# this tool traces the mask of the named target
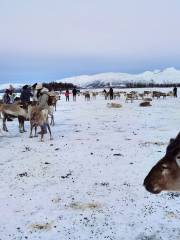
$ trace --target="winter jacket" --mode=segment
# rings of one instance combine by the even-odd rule
[[[40,93],[41,93],[40,97],[38,98],[39,104],[38,104],[41,109],[49,109],[48,101],[49,97],[49,92],[47,88],[43,88]]]
[[[37,95],[37,91],[36,88],[33,92],[33,101],[37,102],[38,100]]]
[[[76,95],[77,93],[77,91],[75,87],[72,91],[73,95]]]
[[[6,93],[3,95],[3,103],[8,104],[12,103],[11,102],[11,99],[9,95]]]
[[[28,89],[23,89],[20,96],[20,99],[22,103],[26,103],[30,102],[30,98],[33,96],[30,90],[31,89],[26,88]]]
[[[70,96],[69,95],[69,91],[66,91],[65,94],[66,97]]]

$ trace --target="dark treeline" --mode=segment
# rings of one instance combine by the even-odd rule
[[[68,89],[70,89],[68,90],[74,89],[72,88],[76,86],[71,83],[63,83],[59,82],[61,83],[53,82],[49,82],[51,83],[43,83],[43,86],[47,88],[51,91],[51,90],[58,91],[62,91]],[[15,93],[19,93],[21,90],[22,89],[16,88],[14,91]],[[2,93],[6,90],[4,89],[5,90],[0,90],[0,93]],[[30,88],[30,85],[29,86]]]
[[[49,89],[49,90],[60,91],[60,90],[73,89],[74,86],[76,86],[71,83],[63,83],[59,82],[61,83],[53,82],[49,82],[51,83],[43,83],[43,86]]]
[[[120,88],[118,89],[125,88],[163,88],[172,87],[177,86],[175,87],[180,87],[180,83],[163,84],[147,83],[148,84],[140,83],[127,83],[122,85],[125,85],[122,87],[120,83],[120,85],[112,86],[114,88]],[[44,87],[48,88],[50,90],[58,91],[62,91],[67,89],[72,90],[74,86],[75,87],[78,87],[70,83],[66,83],[58,82],[60,83],[55,82],[51,82],[49,83],[43,83]],[[89,85],[87,88],[93,89],[98,88],[109,88],[110,86],[105,85],[101,84],[103,85]],[[21,89],[15,89],[15,93],[16,91],[17,93],[21,91]],[[2,93],[6,90],[4,89],[5,90],[0,90],[0,93]],[[81,89],[80,86],[79,89]]]
[[[164,84],[159,84],[151,83],[147,84],[141,83],[127,83],[126,86],[128,88],[156,88],[154,87],[160,88],[175,87],[173,86],[180,87],[180,83],[172,84],[174,83],[168,84],[170,83]]]

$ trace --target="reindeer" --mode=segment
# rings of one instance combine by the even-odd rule
[[[134,99],[134,95],[131,93],[127,93],[126,96],[125,102],[128,102],[129,99],[131,102],[132,103]]]
[[[48,104],[49,106],[53,106],[56,112],[57,102],[59,100],[59,96],[55,94],[57,93],[53,92],[49,92],[48,96],[49,94]]]
[[[85,92],[84,94],[85,98],[85,101],[90,101],[90,93],[89,92]]]
[[[147,190],[152,193],[157,194],[161,192],[162,191],[180,191],[180,132],[175,139],[170,139],[170,142],[166,150],[166,153],[164,157],[154,166],[146,177],[144,181],[144,185],[146,189]]]
[[[114,95],[114,99],[120,99],[120,95],[121,96],[119,92],[115,92]]]
[[[153,92],[150,91],[144,91],[144,96],[149,95]]]
[[[8,132],[7,125],[6,127],[6,122],[9,116],[13,117],[14,118],[18,118],[19,124],[19,129],[20,133],[21,133],[25,132],[24,123],[25,119],[29,118],[28,117],[28,110],[26,108],[22,108],[22,106],[21,105],[13,104],[1,104],[0,107],[0,111],[3,117],[2,116],[3,124],[3,130],[7,132]]]
[[[142,102],[138,105],[141,107],[145,107],[152,106],[149,101],[145,101],[143,102]]]
[[[96,92],[92,92],[92,97],[95,101],[97,95],[99,94]]]
[[[42,109],[38,106],[34,106],[29,109],[28,109],[30,113],[30,136],[28,137],[32,138],[33,137],[32,132],[33,128],[35,128],[35,136],[37,136],[37,127],[40,126],[41,130],[40,134],[41,136],[40,141],[44,142],[44,130],[43,126],[46,125],[48,129],[50,136],[50,140],[54,139],[52,137],[52,135],[51,130],[48,119],[49,110],[47,109]]]
[[[50,120],[50,125],[53,126],[55,125],[54,116],[54,107],[53,106],[49,106],[48,113],[49,117],[50,115],[51,122]]]

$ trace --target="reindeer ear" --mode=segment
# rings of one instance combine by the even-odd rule
[[[175,140],[176,139],[171,138],[169,142],[169,145],[173,143]]]
[[[180,133],[179,131],[178,135],[177,135],[175,140],[180,142]]]
[[[170,151],[174,148],[174,145],[175,139],[173,139],[171,138],[167,147],[166,152],[166,153]]]
[[[177,153],[176,159],[175,159],[178,166],[179,168],[180,166],[180,152],[178,155]]]

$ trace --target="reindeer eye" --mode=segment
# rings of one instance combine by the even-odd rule
[[[180,159],[180,155],[179,155],[175,158]]]

